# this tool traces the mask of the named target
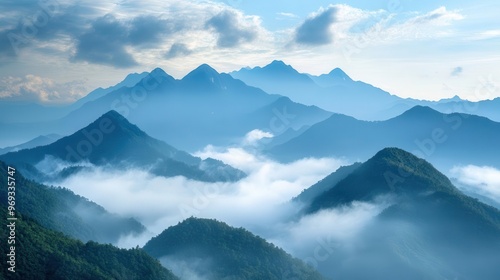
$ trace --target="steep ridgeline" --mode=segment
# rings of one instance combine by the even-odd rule
[[[339,182],[345,178],[355,170],[362,164],[360,163],[355,163],[348,166],[342,166],[332,173],[326,177],[310,187],[302,191],[297,197],[293,198],[293,201],[296,202],[302,203],[307,205],[311,203],[315,198],[321,195]]]
[[[101,245],[94,242],[89,242],[85,244],[80,241],[72,239],[61,233],[46,229],[33,220],[17,213],[14,230],[16,234],[15,243],[8,245],[0,246],[0,251],[2,266],[0,274],[0,279],[71,279],[76,280],[99,279],[127,279],[141,280],[145,279],[156,280],[174,280],[178,278],[169,271],[161,266],[159,262],[140,249],[133,249],[129,250],[119,249],[110,245]],[[12,229],[4,225],[0,229],[0,239],[7,241]],[[2,221],[6,221],[8,210],[3,204],[0,208],[0,216]],[[15,253],[14,263],[8,263]],[[14,272],[7,270],[14,265]],[[15,250],[11,251],[9,246],[13,246]]]
[[[494,166],[500,169],[500,158],[491,155],[500,154],[500,124],[483,117],[455,113],[451,114],[443,114],[427,107],[417,106],[396,117],[386,121],[373,122],[361,121],[351,117],[336,114],[324,121],[314,125],[298,136],[280,145],[270,148],[269,152],[271,156],[283,161],[289,161],[307,157],[345,157],[352,160],[365,160],[384,147],[396,147],[404,149],[427,159],[443,171],[447,171],[454,166],[472,164],[480,166],[485,165]]]
[[[185,269],[175,273],[184,279],[190,279],[188,275],[195,279],[192,275],[202,275],[204,279],[267,279],[271,280],[292,279],[323,279],[321,275],[300,261],[293,258],[289,254],[242,228],[237,229],[215,220],[190,218],[174,226],[170,227],[144,245],[144,250],[161,261],[164,266],[168,267],[177,268],[183,263],[188,264],[189,270]]]
[[[15,172],[16,187],[16,210],[20,213],[35,220],[41,225],[49,229],[61,232],[72,237],[83,241],[87,241],[91,240],[103,243],[116,243],[122,236],[133,235],[138,235],[142,233],[146,230],[144,226],[135,219],[122,217],[110,213],[100,206],[83,197],[77,195],[67,189],[50,187],[25,179],[19,171]],[[8,188],[0,188],[0,205],[7,208],[8,198]],[[0,182],[7,182],[7,167],[4,163],[0,161]]]
[[[63,138],[49,145],[10,153],[0,156],[1,160],[13,164],[33,178],[44,180],[52,180],[73,174],[83,168],[90,163],[97,166],[111,166],[115,168],[125,168],[132,167],[151,170],[154,174],[167,177],[176,176],[184,176],[190,179],[205,181],[234,181],[246,176],[243,172],[221,162],[213,159],[202,160],[151,137],[134,125],[130,123],[122,116],[114,111],[109,111],[86,127],[69,136]]]
[[[341,279],[497,279],[500,272],[497,255],[500,250],[500,211],[462,193],[452,185],[449,179],[427,162],[403,150],[395,148],[386,148],[358,167],[343,179],[336,183],[312,201],[308,209],[309,214],[331,209],[338,209],[361,202],[378,204],[382,201],[389,206],[348,245],[354,250],[347,252],[340,249],[332,254],[328,261],[320,264],[319,271],[326,275],[332,273]]]

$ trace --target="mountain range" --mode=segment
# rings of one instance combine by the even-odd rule
[[[307,106],[293,102],[285,97],[267,94],[260,89],[251,87],[227,74],[220,73],[205,64],[188,73],[183,79],[177,80],[158,68],[152,71],[133,87],[122,87],[93,100],[88,101],[64,117],[57,120],[23,124],[15,123],[0,123],[0,128],[10,131],[6,137],[14,140],[31,138],[48,133],[55,133],[66,135],[87,124],[108,111],[115,110],[137,124],[149,134],[184,150],[192,152],[202,149],[209,143],[213,145],[224,145],[240,143],[246,133],[258,129],[278,135],[290,128],[299,129],[305,125],[310,125],[328,117],[332,114],[315,106]]]
[[[67,176],[82,169],[89,164],[97,166],[111,166],[125,169],[131,167],[150,170],[154,174],[168,177],[177,176],[184,176],[188,178],[204,181],[236,181],[246,176],[243,172],[214,159],[201,159],[179,150],[161,141],[152,138],[115,111],[109,111],[87,126],[69,136],[64,137],[49,145],[8,153],[0,156],[4,161],[15,165],[29,177],[45,180],[52,180]]]
[[[384,121],[362,121],[345,115],[335,114],[329,118],[312,126],[297,136],[279,145],[274,146],[269,149],[269,154],[282,161],[291,161],[306,157],[345,157],[353,161],[365,160],[374,153],[386,147],[398,147],[412,152],[428,160],[446,172],[454,166],[473,164],[480,166],[485,165],[500,168],[499,158],[490,156],[494,154],[500,154],[500,124],[483,117],[458,113],[444,114],[425,106],[416,106],[397,117]]]
[[[300,73],[291,66],[286,64],[282,61],[276,60],[263,67],[245,68],[228,73],[233,77],[241,80],[249,85],[260,88],[269,93],[290,97],[293,101],[308,105],[315,105],[329,111],[354,117],[361,120],[384,120],[392,118],[417,105],[427,106],[444,113],[450,113],[454,112],[479,115],[484,116],[496,121],[500,121],[500,111],[496,109],[500,104],[500,98],[475,102],[454,98],[437,101],[430,101],[407,98],[402,98],[366,83],[353,80],[341,68],[336,68],[328,73],[317,76],[305,73]],[[489,92],[486,84],[483,87],[476,89],[476,95],[487,96]]]
[[[5,131],[0,140],[4,148],[0,150],[0,182],[16,182],[15,200],[17,245],[19,272],[14,279],[324,279],[475,279],[496,280],[500,274],[497,255],[500,251],[500,209],[487,197],[479,195],[471,197],[460,180],[448,179],[445,174],[453,167],[470,165],[500,169],[500,99],[472,102],[455,97],[434,102],[402,98],[352,78],[339,68],[318,76],[300,72],[277,60],[264,67],[246,68],[229,73],[220,73],[207,64],[201,65],[180,79],[175,79],[158,67],[150,72],[132,73],[114,87],[96,89],[73,104],[53,106],[7,100],[0,101],[0,130]],[[65,179],[76,174],[89,177],[97,171],[120,174],[137,168],[154,176],[172,177],[182,176],[188,180],[178,188],[197,186],[212,187],[225,193],[204,193],[195,188],[193,198],[182,189],[165,188],[165,197],[155,193],[161,203],[168,201],[170,209],[192,199],[194,205],[203,200],[199,216],[220,215],[220,205],[211,209],[217,200],[226,198],[236,208],[260,195],[281,196],[290,192],[289,185],[311,185],[289,201],[290,195],[269,214],[272,224],[252,217],[250,225],[260,236],[242,228],[235,228],[220,220],[189,217],[181,221],[175,213],[154,213],[140,222],[133,217],[118,215],[64,187]],[[215,159],[192,156],[210,145],[217,151],[225,147],[228,153],[246,151],[236,155],[249,174]],[[352,164],[341,167],[314,184],[303,183],[324,170],[323,159],[332,157]],[[141,248],[125,250],[109,245],[144,241],[151,233],[141,222],[161,230]],[[5,222],[13,193],[6,188],[0,188],[0,211]],[[131,195],[146,206],[151,196],[141,195],[142,180]],[[309,163],[315,174],[302,175],[297,168]],[[4,225],[0,231],[0,239],[7,240],[11,232]],[[4,264],[10,247],[0,246]],[[235,216],[241,209],[221,209]],[[9,165],[17,169],[15,176],[8,173]],[[489,175],[477,170],[478,179]],[[245,200],[231,199],[237,195],[243,195]],[[271,240],[293,254],[271,244]],[[0,278],[9,278],[4,269]],[[255,143],[254,135],[264,136]],[[122,213],[137,213],[135,208]]]

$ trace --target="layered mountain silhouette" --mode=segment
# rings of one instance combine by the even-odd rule
[[[4,148],[0,148],[0,155],[3,154],[10,152],[14,152],[19,150],[26,149],[34,148],[34,147],[47,145],[52,143],[61,138],[61,136],[56,134],[50,134],[48,135],[42,135],[35,138],[27,142],[18,145],[6,147]]]
[[[270,154],[281,160],[289,161],[305,157],[323,157],[327,156],[346,157],[352,160],[365,160],[372,154],[385,147],[398,147],[412,152],[427,159],[440,168],[447,171],[455,165],[486,165],[500,167],[499,159],[490,155],[500,153],[500,124],[483,117],[456,113],[450,114],[443,114],[427,107],[417,106],[390,120],[376,122],[362,121],[343,115],[335,114],[328,119],[314,125],[298,136],[285,143],[274,147],[270,149]]]
[[[338,68],[333,69],[330,73],[317,76],[300,73],[291,66],[281,61],[274,61],[265,67],[245,68],[229,73],[235,78],[239,79],[252,86],[258,87],[269,93],[286,96],[297,102],[308,105],[315,105],[332,112],[350,115],[363,120],[383,119],[394,116],[393,108],[398,104],[402,103],[415,104],[412,100],[406,100],[390,94],[380,89],[359,81],[353,81],[345,72]]]
[[[215,220],[190,218],[174,226],[170,227],[152,239],[144,246],[144,250],[161,261],[166,268],[171,267],[177,275],[183,279],[194,279],[199,276],[208,279],[324,279],[320,274],[299,260],[294,258],[281,249],[242,228],[237,229]],[[186,264],[185,269],[179,269],[180,264]]]
[[[129,235],[131,236],[141,234],[145,232],[145,227],[135,219],[122,217],[108,212],[102,207],[94,203],[83,197],[77,195],[68,189],[51,187],[46,186],[27,179],[17,170],[14,179],[15,177],[17,187],[15,196],[16,200],[15,208],[17,212],[33,219],[39,224],[49,229],[61,232],[70,237],[86,242],[90,240],[103,243],[117,243],[121,237]],[[0,188],[0,205],[6,209],[8,206],[8,188]],[[7,182],[7,167],[4,163],[0,161],[0,178],[3,182]]]
[[[348,115],[361,120],[384,120],[392,118],[417,105],[427,106],[444,113],[460,113],[473,114],[487,117],[495,121],[500,121],[500,114],[498,109],[500,102],[500,98],[473,102],[454,97],[437,101],[418,100],[409,98],[401,98],[364,82],[352,80],[341,68],[336,68],[328,73],[317,76],[304,73],[300,73],[291,66],[276,60],[263,67],[245,68],[229,73],[235,78],[239,79],[252,86],[258,87],[269,93],[290,97],[293,101],[308,105],[315,105],[332,112]],[[486,83],[476,89],[476,94],[488,97],[491,92],[491,86]]]
[[[49,145],[10,153],[0,156],[1,159],[9,163],[14,164],[34,178],[52,175],[58,176],[70,174],[78,170],[77,166],[84,166],[88,163],[98,166],[111,166],[115,168],[121,168],[134,167],[143,169],[147,168],[155,174],[168,177],[175,176],[183,176],[187,178],[205,181],[234,181],[244,177],[244,173],[221,162],[211,159],[203,160],[173,147],[148,135],[115,111],[109,111],[84,128]],[[50,163],[59,161],[71,166],[61,170],[53,169]],[[46,174],[51,172],[56,174]]]
[[[357,202],[378,203],[383,199],[390,205],[371,223],[351,246],[358,247],[349,261],[344,261],[347,253],[340,250],[332,255],[328,262],[321,264],[320,272],[330,275],[336,275],[341,279],[403,279],[462,279],[496,279],[500,270],[494,263],[494,259],[500,249],[500,211],[465,195],[455,188],[447,177],[435,169],[431,164],[403,150],[395,148],[386,148],[358,167],[340,181],[335,180],[327,190],[313,199],[308,209],[310,213],[335,208],[339,209]]]
[[[55,133],[66,135],[86,125],[110,110],[115,110],[140,127],[150,135],[167,142],[178,148],[192,152],[203,149],[207,145],[227,145],[240,143],[245,134],[253,130],[258,129],[278,135],[290,128],[298,130],[305,125],[310,125],[328,117],[332,114],[317,107],[294,103],[288,99],[282,99],[277,95],[270,95],[260,89],[249,86],[227,74],[219,73],[211,67],[205,64],[192,71],[179,81],[158,68],[152,71],[133,87],[123,87],[103,95],[99,98],[87,102],[64,117],[56,121],[33,123],[18,125],[0,124],[0,128],[10,131],[9,138],[18,139],[30,139],[42,134]]]

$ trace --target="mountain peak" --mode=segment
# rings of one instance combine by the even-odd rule
[[[282,60],[274,60],[268,65],[279,66],[290,66],[286,64],[282,61]]]
[[[371,201],[382,195],[400,195],[412,197],[417,197],[423,194],[436,192],[445,193],[456,193],[457,191],[447,177],[434,168],[431,164],[402,149],[390,147],[382,149],[348,176],[315,200],[310,207],[313,212],[323,208],[327,208],[350,203],[354,201]]]
[[[449,102],[458,102],[465,101],[458,96],[459,95],[455,95],[451,98],[445,98],[438,101],[438,102],[442,103]]]
[[[114,110],[110,110],[104,114],[88,126],[85,128],[89,130],[93,127],[98,129],[103,130],[102,126],[110,122],[110,126],[118,127],[123,130],[124,129],[129,131],[133,131],[136,134],[143,135],[147,135],[135,125],[131,123],[123,116]]]
[[[417,105],[409,109],[399,116],[414,116],[419,117],[428,116],[432,115],[441,114],[441,113],[427,106]]]
[[[154,74],[160,76],[160,75],[163,76],[170,76],[161,68],[158,67],[154,69],[150,72],[150,74]]]
[[[219,74],[214,68],[207,64],[202,64],[199,66],[190,73],[200,73],[213,74],[217,75]]]
[[[346,81],[352,81],[352,80],[343,70],[339,68],[336,68],[331,71],[330,71],[328,75],[331,77],[338,78],[339,78]]]
[[[195,69],[193,70],[185,76],[182,80],[182,81],[195,83],[195,84],[202,81],[208,81],[212,83],[215,83],[220,74],[213,68],[207,64],[202,64]]]
[[[99,120],[104,118],[108,118],[114,120],[118,120],[123,121],[121,120],[126,120],[123,116],[116,111],[115,110],[111,110],[105,113],[100,117],[96,120]]]
[[[279,60],[274,60],[269,64],[263,67],[263,69],[271,70],[275,71],[286,70],[295,70],[292,66],[285,64],[283,61]]]

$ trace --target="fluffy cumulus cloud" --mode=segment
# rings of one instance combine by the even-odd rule
[[[45,103],[64,103],[74,101],[84,96],[87,90],[84,80],[68,82],[66,83],[57,83],[50,79],[41,77],[34,75],[27,75],[23,77],[8,77],[0,78],[0,100],[25,101],[31,101]]]
[[[236,47],[241,44],[254,41],[258,36],[257,29],[259,22],[257,18],[253,17],[245,17],[242,13],[230,10],[225,10],[210,18],[206,23],[206,27],[215,31],[217,35],[217,46],[221,48],[229,48]]]
[[[467,165],[469,166],[455,167],[451,170],[451,173],[458,181],[461,184],[465,191],[481,195],[500,203],[500,170],[492,167],[483,166],[483,167],[471,165]]]

